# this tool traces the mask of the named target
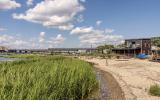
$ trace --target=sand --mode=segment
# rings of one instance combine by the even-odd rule
[[[97,68],[98,68],[109,73],[116,79],[125,95],[126,100],[160,100],[160,97],[152,96],[148,93],[148,90],[150,86],[156,84],[160,84],[160,63],[155,62],[151,62],[147,60],[132,59],[126,60],[120,59],[122,60],[117,60],[115,59],[111,60],[107,60],[108,64],[108,66],[106,66],[106,61],[105,59],[101,59],[95,58],[89,59],[85,57],[84,57],[80,59],[82,59],[89,62],[95,63]]]

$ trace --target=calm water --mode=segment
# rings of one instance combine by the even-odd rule
[[[15,58],[8,58],[0,57],[0,61],[9,61],[18,60]]]
[[[98,91],[96,91],[90,95],[88,99],[86,100],[108,100],[108,93],[107,82],[102,72],[99,70],[95,68],[96,76],[99,83],[99,87]]]
[[[103,74],[100,70],[96,69],[95,68],[97,79],[99,82],[99,96],[100,100],[107,100],[108,96],[107,82]]]

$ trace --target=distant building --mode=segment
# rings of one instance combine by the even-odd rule
[[[45,53],[58,54],[56,53],[65,54],[74,54],[87,53],[91,53],[97,50],[96,48],[50,48],[48,49],[9,49],[8,52],[9,53],[23,54],[36,53]]]
[[[0,46],[0,53],[7,52],[8,50],[6,47],[2,46]]]
[[[74,54],[87,53],[91,53],[97,50],[96,48],[49,48],[49,50],[48,48],[49,52],[54,53],[64,53],[73,54],[76,53]]]
[[[36,53],[44,53],[48,52],[48,49],[9,49],[8,52],[9,53],[23,54]]]
[[[151,54],[151,38],[143,38],[141,39],[129,39],[125,40],[125,47],[121,48],[114,48],[112,51],[117,54],[121,54],[129,56],[133,56],[137,55],[141,53],[144,53],[148,55]]]

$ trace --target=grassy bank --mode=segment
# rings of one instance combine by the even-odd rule
[[[49,57],[44,56],[42,57],[36,56],[30,57],[26,56],[30,59],[28,60],[20,61],[8,62],[0,64],[0,98],[4,100],[78,100],[82,99],[86,96],[97,86],[97,82],[92,68],[90,64],[80,60],[76,59],[61,57],[55,57],[47,56]]]

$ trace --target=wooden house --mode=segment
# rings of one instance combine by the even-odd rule
[[[139,54],[142,54],[143,53],[147,55],[151,54],[151,39],[149,38],[144,38],[140,39],[129,39],[125,40],[125,47],[121,48],[115,48],[111,50],[114,52],[114,53],[128,56],[135,56]]]

